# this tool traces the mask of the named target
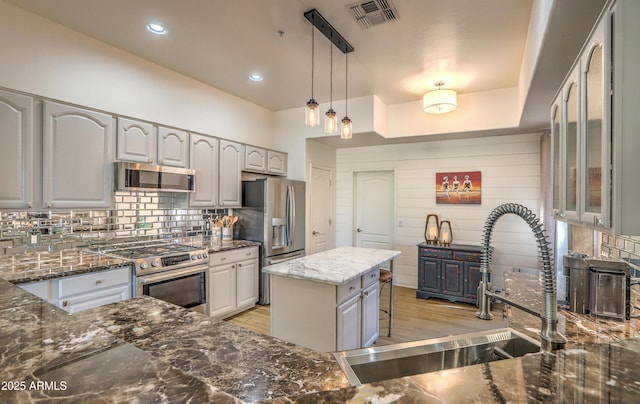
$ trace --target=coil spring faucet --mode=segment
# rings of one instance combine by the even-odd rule
[[[565,337],[557,331],[557,293],[555,272],[551,264],[551,255],[545,231],[535,214],[527,208],[521,205],[513,203],[506,203],[495,208],[489,215],[484,225],[480,272],[482,277],[479,287],[478,296],[479,311],[475,313],[479,319],[490,320],[494,317],[490,312],[490,299],[493,298],[540,317],[542,321],[541,338],[541,347],[543,351],[549,352],[564,348],[567,341]],[[494,225],[499,218],[508,213],[516,214],[525,220],[534,233],[543,263],[544,287],[543,313],[542,314],[496,294],[492,291],[489,283],[490,263],[490,240]]]

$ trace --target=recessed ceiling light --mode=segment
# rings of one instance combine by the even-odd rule
[[[149,32],[159,35],[163,35],[167,33],[167,31],[164,26],[154,23],[148,23],[146,27]]]
[[[263,76],[261,74],[257,73],[254,73],[249,75],[249,79],[253,81],[261,81],[263,80]]]

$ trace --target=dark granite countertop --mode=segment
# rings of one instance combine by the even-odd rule
[[[568,338],[567,348],[580,348],[586,344],[617,341],[631,338],[640,337],[640,318],[635,318],[625,321],[603,318],[597,318],[587,314],[580,314],[559,308],[558,313],[558,330]],[[505,294],[511,299],[535,310],[542,313],[543,303],[543,281],[542,276],[523,272],[508,272],[504,273]],[[517,309],[508,310],[508,326],[537,339],[541,328],[541,319]],[[638,285],[631,288],[631,298],[638,303],[640,298]]]
[[[0,256],[0,278],[18,284],[28,283],[114,269],[131,265],[128,260],[120,259],[79,248],[70,248],[54,252],[40,251],[20,254]],[[208,239],[197,238],[186,240],[185,244],[206,248],[212,253],[232,250],[249,247],[260,246],[258,242],[243,240],[236,240],[220,245],[215,245]]]
[[[129,261],[102,255],[78,249],[73,248],[54,252],[33,252],[21,254],[0,256],[0,278],[16,284],[27,283],[70,276],[125,267],[130,265]]]
[[[468,402],[635,402],[640,395],[640,338],[622,339],[634,336],[635,328],[628,322],[605,323],[600,319],[595,330],[575,321],[571,315],[565,318],[568,339],[594,332],[602,336],[582,341],[554,354],[534,354],[519,358],[350,387],[331,356],[304,348],[147,297],[137,298],[71,315],[0,279],[0,384],[0,402],[64,401],[85,402],[236,402],[309,403],[381,402],[417,403]],[[621,332],[608,332],[609,327],[625,324]],[[590,331],[578,331],[586,326]]]

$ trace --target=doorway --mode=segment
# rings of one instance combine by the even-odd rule
[[[393,244],[395,212],[394,175],[394,171],[375,171],[371,172],[355,172],[355,210],[354,218],[355,246],[376,249],[393,249]]]
[[[314,166],[311,169],[311,192],[310,207],[311,233],[310,254],[318,253],[326,250],[332,248],[332,195],[331,188],[332,182],[331,178],[332,174],[331,170]]]

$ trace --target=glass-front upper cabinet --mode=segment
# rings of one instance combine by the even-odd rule
[[[640,0],[608,0],[569,73],[561,86],[551,107],[550,122],[554,136],[552,160],[554,200],[553,209],[555,216],[559,220],[591,227],[609,234],[640,236],[640,215],[638,211],[640,192],[636,179],[640,172],[640,159],[637,154],[640,149],[640,113],[637,108],[640,103],[640,47],[636,38],[640,37]]]
[[[581,60],[582,71],[581,80],[583,95],[584,127],[582,133],[581,153],[584,157],[582,164],[581,194],[579,199],[583,201],[580,212],[580,221],[600,227],[609,227],[609,201],[610,177],[608,168],[610,159],[610,145],[611,137],[609,120],[610,100],[609,81],[605,78],[610,77],[609,66],[609,55],[605,54],[604,37],[604,23],[600,23],[593,32]]]
[[[561,141],[561,100],[557,99],[553,104],[551,111],[551,127],[552,149],[552,206],[553,212],[557,215],[561,211],[562,179],[561,156],[562,152],[561,147],[562,142]]]
[[[569,219],[578,220],[578,185],[580,184],[579,155],[579,135],[580,125],[579,116],[580,112],[579,83],[580,64],[578,63],[575,67],[564,86],[563,107],[565,114],[563,126],[564,130],[564,154],[565,160],[564,171],[565,185],[564,200],[562,205],[563,216]]]

